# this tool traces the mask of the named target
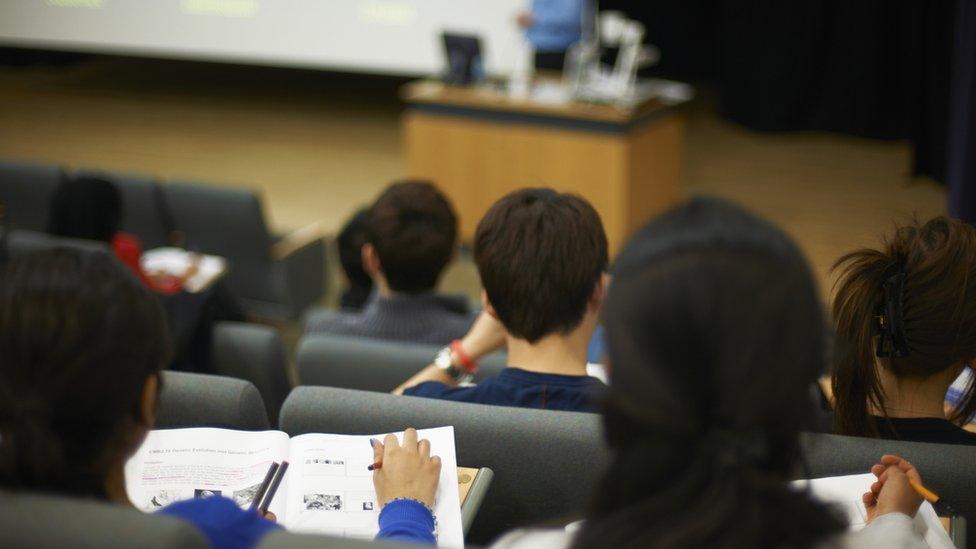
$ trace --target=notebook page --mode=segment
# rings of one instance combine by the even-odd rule
[[[809,489],[813,497],[822,501],[835,504],[849,517],[851,531],[862,530],[867,524],[867,514],[862,498],[863,494],[869,491],[871,486],[877,479],[872,473],[795,481],[790,484],[798,489]],[[913,521],[917,532],[921,535],[928,546],[935,549],[953,546],[932,505],[924,500]]]
[[[317,434],[308,434],[295,437],[291,440],[290,465],[288,483],[287,520],[282,522],[289,530],[354,538],[371,539],[377,534],[379,509],[372,480],[372,473],[366,469],[373,461],[373,451],[369,441],[373,437],[382,440],[387,435],[360,436]],[[438,525],[438,546],[460,548],[463,544],[454,433],[453,427],[418,430],[419,438],[430,440],[432,454],[441,457],[442,467],[434,511]],[[397,433],[398,438],[402,439],[402,433]]]
[[[289,443],[287,434],[277,431],[251,432],[209,428],[152,430],[138,451],[127,463],[125,468],[126,486],[129,497],[136,507],[146,512],[152,512],[177,501],[218,495],[232,499],[242,508],[248,508],[272,461],[280,462],[287,457]],[[279,517],[283,516],[285,509],[285,486],[282,485],[269,509]]]

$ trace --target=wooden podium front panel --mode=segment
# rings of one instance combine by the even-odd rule
[[[460,218],[460,232],[463,242],[472,243],[477,224],[492,203],[510,191],[531,186],[544,186],[579,194],[589,200],[600,214],[607,232],[611,253],[615,253],[632,231],[654,214],[675,203],[679,199],[678,181],[681,159],[683,127],[680,117],[672,114],[655,118],[627,131],[590,131],[546,125],[536,122],[518,122],[409,110],[404,114],[402,124],[408,176],[433,180],[451,198]]]

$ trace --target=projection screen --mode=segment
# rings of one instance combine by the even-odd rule
[[[445,30],[481,35],[488,73],[507,73],[515,65],[522,39],[514,17],[526,6],[526,0],[0,0],[0,45],[143,56],[300,67],[412,76],[439,72],[444,65],[439,36]]]

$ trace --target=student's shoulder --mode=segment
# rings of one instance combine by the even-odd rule
[[[308,335],[317,333],[328,334],[358,336],[362,336],[361,330],[363,323],[363,316],[361,312],[357,311],[333,311],[328,314],[322,315],[309,319],[305,327],[305,331]]]
[[[194,525],[212,541],[215,547],[244,546],[252,546],[262,537],[269,532],[280,528],[278,525],[261,517],[254,511],[241,509],[234,501],[224,497],[216,496],[207,498],[193,499],[174,503],[162,509],[159,513],[181,519]],[[222,542],[232,542],[230,545]]]
[[[450,386],[440,382],[434,381],[427,381],[404,390],[404,395],[451,400],[464,401],[471,400],[477,392],[479,386],[472,386],[460,387]]]

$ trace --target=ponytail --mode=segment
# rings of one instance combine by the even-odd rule
[[[836,262],[834,269],[841,269],[841,277],[833,305],[836,333],[834,344],[834,363],[831,382],[832,390],[835,400],[834,429],[837,433],[858,436],[878,436],[877,426],[870,419],[870,406],[883,411],[883,393],[875,363],[875,317],[880,301],[880,291],[886,275],[895,265],[891,258],[877,251],[864,249],[847,254]]]

